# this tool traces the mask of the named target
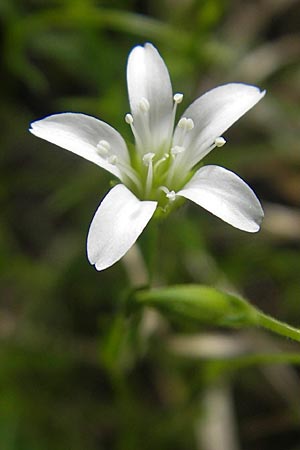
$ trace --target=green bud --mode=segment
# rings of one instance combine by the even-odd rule
[[[257,325],[259,312],[245,300],[235,295],[229,294],[210,287],[199,285],[177,285],[173,286],[135,292],[135,298],[138,303],[156,307],[168,316],[173,316],[199,323],[204,324],[223,326],[242,326]]]

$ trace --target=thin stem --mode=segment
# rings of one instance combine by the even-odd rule
[[[144,256],[146,264],[148,269],[149,277],[149,285],[152,286],[155,274],[157,272],[158,256],[158,236],[159,220],[154,218],[148,226],[144,237],[142,237],[144,242]]]
[[[267,315],[260,311],[257,311],[258,315],[257,316],[257,324],[262,327],[272,331],[277,334],[281,335],[296,341],[300,342],[300,329],[295,328],[285,323],[271,317]]]
[[[152,159],[149,163],[148,168],[146,181],[145,192],[145,196],[148,197],[151,192],[153,180],[153,164]]]
[[[132,288],[137,289],[145,286],[149,284],[149,276],[148,269],[144,260],[143,256],[137,243],[135,243],[133,247],[123,256],[122,261],[125,266]]]

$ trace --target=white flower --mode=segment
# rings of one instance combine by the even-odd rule
[[[65,113],[53,115],[32,123],[30,131],[35,135],[81,156],[108,171],[122,182],[112,188],[100,204],[90,226],[87,242],[88,259],[99,270],[103,270],[118,261],[133,245],[153,215],[157,207],[163,213],[175,204],[178,197],[184,197],[198,204],[234,227],[250,232],[258,231],[264,213],[257,198],[249,186],[231,171],[214,165],[203,166],[199,169],[195,166],[214,148],[226,144],[222,134],[245,113],[255,105],[265,94],[256,87],[239,83],[226,84],[211,90],[197,99],[188,107],[174,129],[175,118],[177,105],[182,101],[183,95],[178,93],[173,96],[168,70],[158,51],[149,42],[143,46],[136,46],[130,53],[127,66],[127,80],[131,114],[126,114],[125,119],[132,129],[136,144],[134,153],[129,151],[124,140],[116,130],[106,123],[87,115],[76,113]]]

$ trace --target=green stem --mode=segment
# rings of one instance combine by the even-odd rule
[[[257,311],[258,315],[257,316],[257,324],[262,327],[272,331],[277,334],[281,335],[296,341],[300,342],[300,330],[280,321],[277,320],[267,315],[260,311]]]
[[[157,219],[153,219],[147,228],[147,232],[145,235],[145,250],[144,255],[146,264],[148,269],[149,279],[149,285],[151,286],[153,283],[153,281],[157,267],[158,257],[158,236],[159,220]]]

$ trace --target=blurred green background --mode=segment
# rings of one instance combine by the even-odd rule
[[[196,327],[181,323],[169,323],[155,311],[146,310],[141,314],[127,314],[123,306],[136,270],[135,261],[125,259],[106,271],[98,273],[86,262],[85,241],[91,217],[108,188],[111,177],[95,166],[28,133],[28,123],[51,113],[71,111],[95,115],[118,129],[127,139],[132,139],[123,118],[128,109],[125,74],[127,56],[132,46],[149,41],[158,47],[170,71],[174,92],[185,92],[180,112],[196,97],[212,87],[231,81],[247,82],[268,90],[265,99],[226,133],[228,144],[222,149],[216,149],[206,160],[235,171],[251,185],[263,203],[266,217],[261,232],[253,236],[232,228],[198,207],[186,204],[160,225],[158,253],[153,263],[154,279],[158,284],[185,283],[203,283],[242,294],[264,311],[300,327],[300,3],[296,0],[118,0],[0,0],[1,39],[1,82],[0,121],[1,125],[0,318],[0,450],[135,450],[139,449],[188,450],[300,450],[300,396],[299,373],[287,355],[299,352],[299,346],[256,330],[227,330]],[[144,253],[151,245],[151,235],[146,232],[139,242]]]

